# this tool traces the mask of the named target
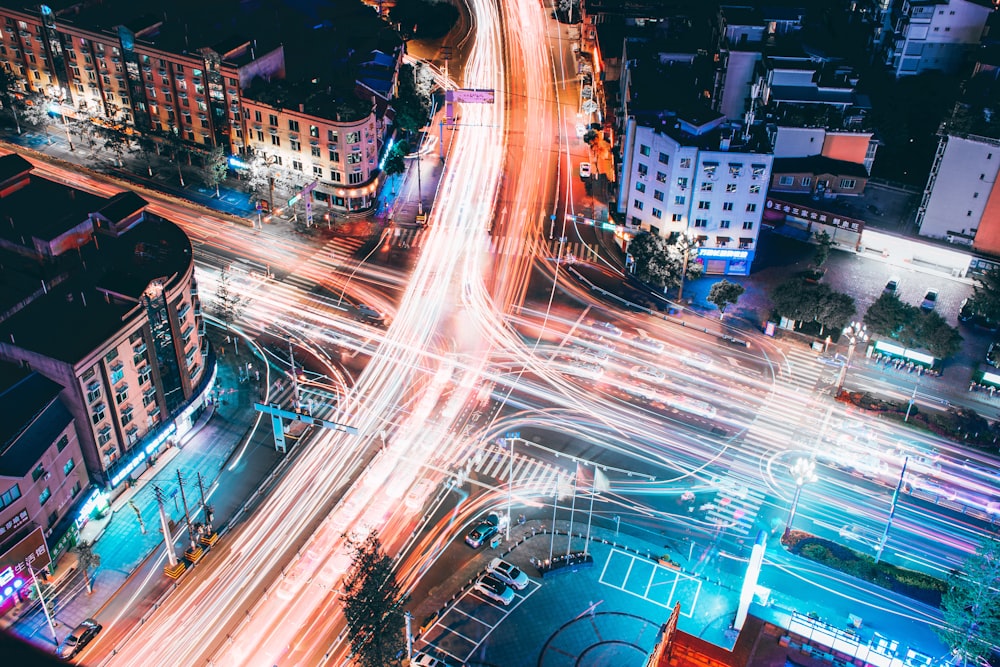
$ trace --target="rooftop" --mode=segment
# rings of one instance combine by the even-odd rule
[[[866,179],[869,175],[863,164],[830,158],[822,155],[812,155],[814,156],[783,158],[774,158],[772,169],[772,174],[793,173],[833,174],[840,176],[851,176]]]
[[[0,413],[6,416],[0,423],[0,477],[22,477],[27,474],[45,449],[52,444],[55,438],[71,421],[72,417],[58,398],[61,386],[36,372],[29,371],[12,364],[0,363]]]
[[[292,81],[286,80],[277,80],[267,81],[261,78],[255,78],[243,92],[244,97],[276,108],[297,111],[319,118],[348,122],[362,120],[372,112],[372,99],[362,99],[356,94],[353,80],[325,83],[316,79]]]

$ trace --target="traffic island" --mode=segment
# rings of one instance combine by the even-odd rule
[[[168,564],[164,566],[164,574],[172,579],[178,579],[184,572],[187,566],[183,560],[180,560],[172,566]]]
[[[589,553],[583,552],[573,552],[566,555],[556,556],[550,559],[535,561],[534,564],[543,579],[549,576],[577,571],[593,567],[593,558]]]

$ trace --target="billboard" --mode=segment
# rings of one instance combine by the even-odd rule
[[[493,104],[495,100],[495,91],[492,89],[459,89],[455,90],[450,90],[446,92],[446,101],[453,102],[483,104]]]
[[[10,597],[16,590],[29,583],[32,577],[29,567],[37,572],[50,564],[51,560],[41,527],[36,527],[33,531],[0,556],[0,602]]]

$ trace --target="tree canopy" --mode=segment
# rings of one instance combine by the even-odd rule
[[[935,311],[925,311],[917,307],[901,302],[895,294],[884,293],[869,308],[862,319],[872,334],[892,339],[905,347],[926,349],[934,356],[941,359],[949,357],[958,352],[961,346],[962,338],[957,329],[948,325],[942,316]]]
[[[377,531],[373,530],[360,541],[348,537],[349,547],[352,553],[352,563],[344,583],[343,601],[345,614],[350,631],[352,649],[356,662],[363,667],[382,667],[393,663],[397,654],[405,648],[403,605],[404,600],[394,573],[392,559],[384,553]]]
[[[968,558],[960,571],[953,574],[948,583],[948,589],[943,596],[941,607],[945,624],[944,628],[935,628],[936,632],[949,647],[960,665],[986,665],[993,657],[992,646],[1000,644],[1000,584],[1000,542],[989,536],[981,544],[974,555]]]
[[[682,273],[684,269],[684,244],[689,242],[686,237],[672,236],[669,240],[652,233],[644,231],[634,237],[628,247],[628,251],[634,260],[636,276],[643,281],[665,289],[676,287],[680,284]],[[685,279],[692,279],[701,275],[703,265],[689,258]]]
[[[422,83],[426,69],[421,65],[415,66],[406,63],[400,67],[398,78],[397,94],[392,101],[396,126],[407,133],[415,133],[428,124],[431,102],[429,95]]]
[[[846,294],[835,292],[826,284],[810,284],[800,278],[796,278],[777,285],[772,291],[771,296],[775,308],[780,315],[796,321],[819,323],[821,327],[820,336],[828,328],[836,330],[841,329],[849,322],[856,312],[856,306],[853,298]]]
[[[813,264],[818,268],[822,267],[829,257],[831,249],[834,244],[832,239],[826,231],[822,231],[814,234],[814,238],[817,244],[813,258]]]
[[[992,322],[1000,322],[1000,268],[993,268],[976,277],[972,295],[969,299],[968,306],[972,309],[972,314]]]
[[[741,285],[737,283],[733,283],[726,280],[722,280],[713,284],[706,299],[720,310],[720,320],[724,317],[725,311],[728,306],[736,303],[741,295],[745,292],[745,288]]]

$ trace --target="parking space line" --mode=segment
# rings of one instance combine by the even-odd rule
[[[645,589],[645,594],[636,593],[628,588],[628,581],[635,562],[642,557],[614,548],[609,554],[599,579],[599,583],[648,601],[658,606],[669,609],[677,593],[677,588],[682,579],[694,582],[696,586],[691,603],[684,606],[687,611],[681,615],[689,618],[693,616],[701,590],[701,582],[696,578],[673,569],[662,566],[656,563],[651,563],[653,570]],[[653,576],[660,571],[665,572],[669,578],[672,574],[672,579],[670,595],[665,602],[661,602],[649,596]],[[610,583],[605,576],[611,560],[617,553],[630,559],[629,565],[625,576],[620,585]]]

